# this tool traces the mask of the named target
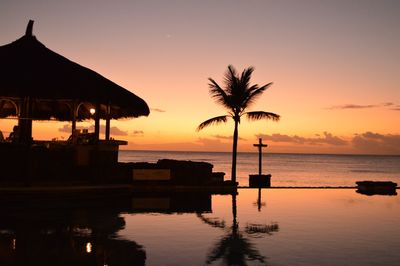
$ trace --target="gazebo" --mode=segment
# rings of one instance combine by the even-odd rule
[[[110,140],[110,120],[114,119],[136,117],[149,115],[149,109],[145,101],[134,94],[97,73],[70,60],[52,51],[39,42],[32,33],[33,21],[29,20],[25,35],[11,43],[0,47],[0,119],[11,116],[18,117],[19,133],[19,143],[30,143],[32,138],[32,120],[47,120],[54,119],[60,121],[72,121],[72,134],[75,130],[77,121],[94,118],[95,122],[94,138],[99,141],[100,119],[106,120],[105,140]]]
[[[14,176],[24,177],[31,175],[53,177],[75,175],[77,171],[81,173],[83,168],[100,170],[105,168],[110,169],[117,165],[119,145],[127,143],[123,141],[117,141],[110,138],[110,119],[131,118],[149,115],[149,108],[145,101],[134,94],[97,73],[89,69],[69,60],[45,47],[32,33],[33,21],[29,20],[25,35],[13,42],[0,47],[0,119],[15,116],[18,120],[18,137],[10,141],[0,142],[0,165],[3,173],[0,177],[0,181],[5,176],[7,180]],[[67,141],[54,143],[50,141],[46,142],[32,141],[32,124],[33,120],[47,120],[68,121],[72,123],[71,139]],[[81,141],[84,134],[78,134],[76,122],[89,119],[95,119],[94,133],[88,133],[90,141]],[[106,120],[105,131],[105,140],[100,140],[100,119]]]

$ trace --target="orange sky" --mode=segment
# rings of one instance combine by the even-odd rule
[[[200,132],[195,131],[198,124],[209,118],[224,114],[224,110],[212,101],[208,93],[207,78],[211,77],[220,83],[228,65],[232,64],[240,71],[249,66],[254,66],[253,82],[261,85],[271,82],[275,82],[251,109],[275,112],[283,116],[280,122],[242,122],[240,129],[239,151],[255,151],[252,145],[261,134],[270,152],[342,153],[365,153],[400,154],[400,54],[398,48],[400,44],[400,3],[395,1],[250,1],[85,1],[24,1],[4,1],[0,2],[0,45],[6,44],[22,36],[29,18],[35,20],[34,35],[49,48],[84,66],[91,68],[146,100],[152,110],[150,116],[127,121],[112,121],[112,125],[120,131],[113,137],[130,141],[127,149],[230,151],[233,123],[208,128]],[[67,138],[69,133],[61,131],[68,123],[48,122],[34,122],[34,135],[35,139]],[[7,135],[16,120],[0,120],[0,129]],[[81,123],[77,126],[90,127],[90,123]]]

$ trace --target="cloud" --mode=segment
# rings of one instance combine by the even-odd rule
[[[355,104],[348,104],[332,106],[325,109],[331,110],[342,109],[366,109],[382,107],[395,107],[390,109],[393,110],[398,110],[400,109],[400,105],[395,106],[396,104],[392,102],[384,102],[386,103],[376,104],[363,105]]]
[[[120,136],[127,136],[129,132],[121,130],[117,127],[113,126],[111,127],[110,128],[110,133],[111,135]],[[101,126],[100,130],[102,131],[105,130],[105,126]]]
[[[400,111],[400,105],[396,105],[395,107],[391,108],[391,110],[398,111]]]
[[[329,107],[327,109],[333,110],[336,109],[365,109],[379,107],[379,105],[366,105],[350,104],[343,104],[345,105],[341,105]]]
[[[300,144],[319,145],[326,144],[336,146],[340,146],[347,145],[348,141],[333,135],[331,133],[325,132],[324,132],[322,137],[318,136],[314,138],[308,138],[302,137],[295,135],[292,136],[279,134],[274,134],[270,135],[260,134],[256,135],[257,138],[264,138],[268,140],[266,141],[279,142],[293,143]]]
[[[116,136],[127,136],[128,134],[128,132],[120,129],[117,127],[113,126],[111,127],[110,128],[110,134]],[[62,126],[64,127],[59,128],[58,131],[66,133],[71,133],[72,130],[71,125],[67,124],[66,124]],[[104,132],[105,130],[105,126],[103,125],[100,126],[100,131]],[[94,130],[94,126],[90,126],[88,130],[92,131]],[[77,127],[77,129],[83,129],[86,127]]]
[[[70,125],[66,124],[64,125],[62,126],[64,127],[59,128],[58,131],[61,132],[67,133],[71,133],[72,129]]]
[[[218,139],[231,140],[232,140],[233,136],[216,135],[215,135],[213,135],[211,136]],[[246,139],[239,137],[237,138],[240,140],[246,140]]]
[[[151,108],[151,111],[163,113],[166,112],[165,110],[157,108]]]
[[[132,132],[132,135],[137,136],[143,136],[144,135],[144,131],[140,130],[136,130]]]
[[[383,103],[382,105],[387,107],[390,106],[396,105],[392,102],[385,102],[387,103]]]
[[[198,138],[197,143],[202,147],[207,147],[207,149],[218,151],[226,150],[230,150],[231,148],[231,143],[223,142],[219,139],[200,138]]]
[[[370,132],[366,132],[362,134],[356,134],[353,138],[351,142],[354,148],[361,151],[366,153],[383,154],[400,154],[400,135],[386,134],[387,135],[376,133]]]
[[[180,151],[202,151],[200,152],[209,151],[217,151],[222,152],[229,151],[233,148],[230,143],[222,142],[221,140],[217,139],[202,138],[198,138],[195,142],[178,142],[148,143],[144,143],[138,142],[136,143],[132,141],[129,142],[128,148],[132,149],[136,149],[157,150]]]

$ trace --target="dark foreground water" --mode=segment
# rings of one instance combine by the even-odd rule
[[[28,201],[2,200],[0,207],[1,212],[0,227],[0,265],[210,265],[399,265],[400,257],[400,198],[396,196],[366,196],[357,193],[352,189],[264,189],[260,195],[256,189],[240,189],[238,196],[226,195],[186,194],[160,195],[138,194],[127,197],[109,197],[89,200],[65,199],[52,200],[33,198]]]
[[[321,155],[299,154],[267,154],[263,154],[263,173],[268,173],[272,174],[271,186],[355,186],[355,182],[364,180],[387,181],[392,181],[400,184],[400,156],[376,156],[354,155]],[[214,164],[214,171],[221,171],[226,173],[226,178],[230,179],[231,163],[231,154],[220,152],[179,152],[157,151],[121,151],[118,159],[122,162],[155,162],[159,159],[176,159],[181,160],[204,161]],[[258,173],[258,154],[254,153],[238,153],[237,175],[240,185],[247,186],[249,174],[254,174]]]

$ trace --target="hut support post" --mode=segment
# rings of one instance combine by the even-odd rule
[[[100,104],[98,103],[96,104],[95,115],[95,140],[97,141],[99,140],[100,132]]]
[[[78,112],[78,109],[77,111],[79,104],[78,106],[75,100],[72,105],[72,124],[71,129],[72,143],[76,144],[77,137],[76,134],[76,120]]]
[[[72,136],[74,136],[74,133],[76,129],[76,121],[78,109],[77,111],[77,105],[75,101],[74,101],[72,105]]]
[[[32,122],[31,115],[32,105],[30,97],[25,97],[21,104],[21,112],[19,116],[18,124],[19,128],[19,132],[17,132],[17,142],[29,144],[32,138]]]
[[[106,108],[106,121],[105,134],[105,138],[106,140],[110,140],[110,104],[108,104]]]
[[[76,118],[74,115],[72,122],[72,134],[75,132],[76,128]]]

